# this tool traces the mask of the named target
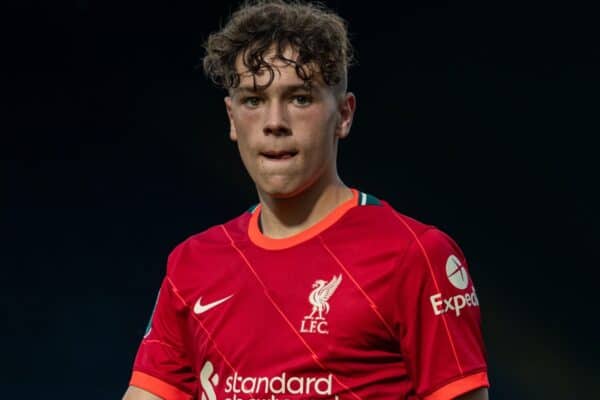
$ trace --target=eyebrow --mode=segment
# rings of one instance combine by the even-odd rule
[[[307,87],[304,83],[300,84],[292,84],[283,86],[282,91],[285,94],[287,94],[298,91],[311,91],[311,87]],[[242,86],[239,86],[233,89],[233,93],[237,94],[244,93],[248,93],[253,94],[257,93],[264,92],[264,89],[260,90],[256,90],[253,85],[246,85]]]

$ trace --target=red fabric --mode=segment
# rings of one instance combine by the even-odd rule
[[[193,394],[196,390],[196,375],[193,370],[189,350],[184,339],[188,328],[189,309],[175,294],[174,289],[168,276],[174,267],[173,254],[169,259],[167,271],[167,276],[162,283],[151,322],[151,328],[142,341],[135,359],[133,368],[134,372],[140,372],[154,377],[168,385],[172,386],[184,393]],[[151,387],[146,384],[142,385],[139,380],[133,383],[133,375],[131,384],[156,394],[155,385]],[[168,400],[179,400],[180,397],[161,396]]]
[[[130,381],[130,385],[143,389],[163,399],[176,400],[190,400],[193,398],[190,394],[183,392],[177,388],[166,383],[150,375],[145,374],[138,371],[134,371]]]
[[[489,387],[488,377],[486,372],[480,372],[453,381],[439,389],[430,395],[426,396],[424,400],[444,400],[453,399],[475,389],[485,387]]]
[[[476,387],[486,386],[487,381],[463,378],[486,371],[478,303],[462,252],[450,238],[438,230],[396,213],[388,204],[357,206],[343,212],[335,223],[304,241],[276,250],[262,248],[248,236],[249,213],[190,238],[177,247],[171,255],[149,334],[142,342],[133,369],[157,378],[201,399],[211,400],[264,398],[287,399],[415,399],[452,392],[440,390],[454,382],[472,383]]]

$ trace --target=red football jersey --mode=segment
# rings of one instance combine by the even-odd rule
[[[396,212],[387,203],[353,189],[354,197],[338,207],[319,223],[301,233],[286,239],[274,239],[263,236],[259,228],[260,205],[224,225],[216,226],[181,243],[171,254],[150,325],[138,351],[130,384],[169,400],[197,399],[201,400],[374,399],[412,399],[445,400],[477,388],[488,386],[484,348],[480,327],[479,302],[461,250],[449,237],[434,227],[423,224]]]

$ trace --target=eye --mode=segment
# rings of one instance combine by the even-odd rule
[[[292,101],[295,105],[300,106],[307,106],[311,104],[312,102],[312,97],[308,95],[295,95],[292,97]]]
[[[261,100],[259,97],[255,96],[250,96],[242,99],[242,104],[243,104],[251,108],[255,108],[258,107],[261,101]]]

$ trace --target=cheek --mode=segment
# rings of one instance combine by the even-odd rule
[[[249,109],[241,107],[239,107],[236,111],[234,115],[235,115],[235,119],[239,120],[241,123],[246,124],[251,123],[258,118],[258,113],[254,110]]]
[[[253,130],[253,125],[251,119],[244,116],[245,115],[241,113],[235,115],[233,119],[233,123],[235,128],[236,134],[237,139],[236,140],[240,151],[248,149],[251,145],[251,134],[250,134]]]
[[[250,156],[254,153],[250,135],[248,135],[248,132],[244,125],[238,122],[235,127],[236,133],[236,138],[235,143],[238,149],[239,154],[244,164],[248,169],[252,167],[251,163],[255,160]]]
[[[255,162],[255,158],[251,156],[254,153],[252,149],[251,144],[247,142],[247,137],[243,135],[238,135],[237,146],[242,160],[244,164],[248,167],[252,167],[251,163]]]
[[[234,126],[239,135],[245,136],[254,129],[256,129],[258,122],[259,124],[260,116],[255,110],[246,110],[242,108],[237,108],[232,114],[231,118]]]
[[[306,145],[316,152],[321,154],[330,151],[333,147],[335,136],[335,129],[337,122],[336,115],[332,115],[331,113],[323,114],[316,114],[305,120],[303,132],[311,132],[305,139],[306,141]]]

